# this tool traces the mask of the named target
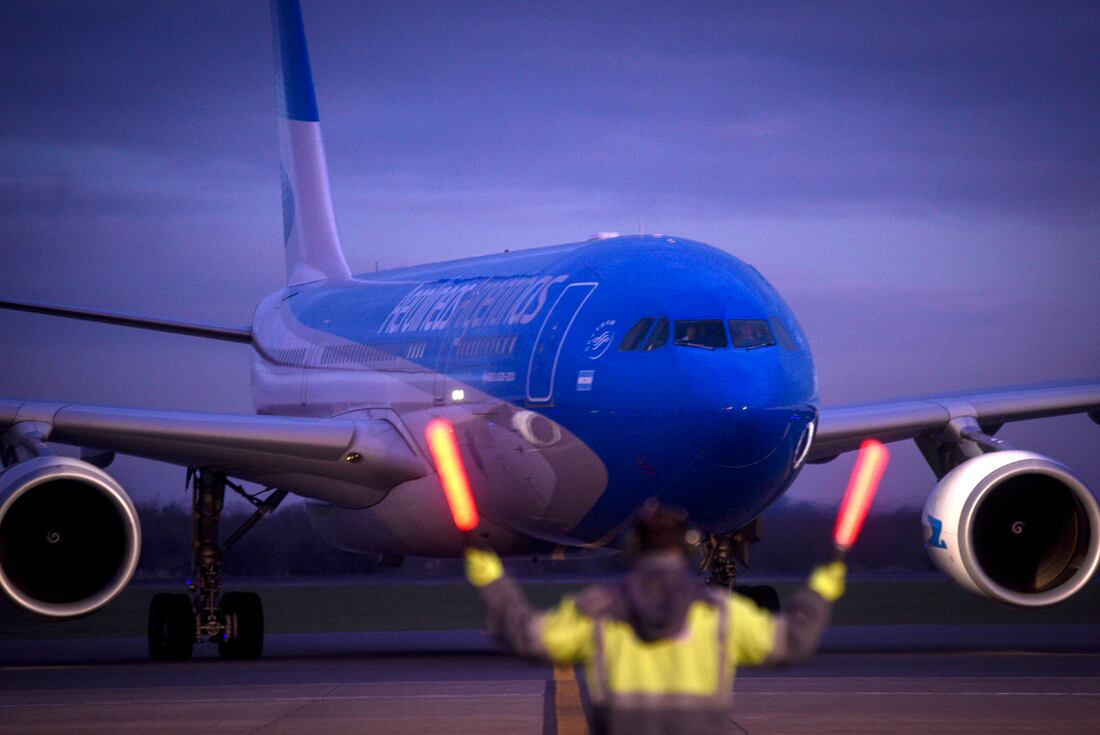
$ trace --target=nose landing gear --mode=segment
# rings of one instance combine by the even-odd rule
[[[288,493],[283,490],[275,490],[263,501],[227,480],[224,474],[200,470],[191,474],[193,518],[192,551],[192,578],[187,582],[192,595],[162,593],[154,595],[149,608],[148,642],[151,658],[165,660],[179,660],[191,657],[194,644],[206,641],[218,643],[219,652],[224,658],[246,659],[260,656],[263,649],[264,626],[262,604],[258,594],[245,592],[221,592],[222,560],[226,552],[261,519],[276,509]],[[257,510],[224,543],[219,545],[219,517],[224,505],[225,489],[227,485],[255,506]]]
[[[760,530],[759,518],[735,532],[718,535],[711,534],[701,543],[702,557],[700,572],[704,574],[707,585],[719,586],[747,597],[763,608],[773,612],[780,611],[780,602],[777,590],[769,585],[737,585],[736,581],[738,564],[747,568],[749,564],[749,553],[750,545],[760,540]]]

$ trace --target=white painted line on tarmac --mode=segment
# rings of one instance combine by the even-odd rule
[[[829,696],[833,697],[856,696],[931,696],[935,697],[952,696],[1039,696],[1100,697],[1100,692],[1032,692],[1010,691],[999,692],[981,691],[877,691],[858,691],[846,690],[824,691],[817,690],[811,691],[785,690],[766,691],[748,690],[736,691],[736,696],[772,695],[777,696]]]
[[[479,701],[487,699],[540,698],[541,695],[530,693],[486,693],[471,692],[462,694],[389,694],[346,696],[296,697],[235,697],[229,698],[129,699],[64,702],[14,703],[0,704],[0,710],[37,707],[145,705],[161,706],[167,704],[206,704],[256,702],[314,702],[376,700],[438,700],[475,699]]]

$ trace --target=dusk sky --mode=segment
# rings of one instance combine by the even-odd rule
[[[755,265],[787,299],[808,334],[819,369],[822,405],[1100,376],[1100,6],[1096,3],[576,3],[303,3],[340,232],[352,270],[363,271],[584,239],[596,230],[661,232],[712,243]],[[256,303],[284,281],[270,25],[266,2],[8,2],[0,6],[0,296],[247,326]],[[0,397],[249,413],[247,347],[20,314],[0,313]],[[1094,487],[1100,486],[1100,427],[1080,416],[1007,426],[1001,437],[1069,463]],[[914,447],[900,444],[881,493],[885,503],[920,505],[935,481]],[[184,498],[182,470],[121,459],[112,470],[138,500]],[[851,461],[808,469],[790,493],[792,500],[838,499]]]

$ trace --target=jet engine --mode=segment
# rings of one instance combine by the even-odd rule
[[[1032,452],[1012,450],[992,452],[967,460],[942,478],[925,505],[923,522],[928,553],[939,568],[966,589],[1004,603],[1022,607],[1041,607],[1061,602],[1079,591],[1092,578],[1100,561],[1100,509],[1085,484],[1062,464]]]
[[[120,593],[135,572],[140,552],[140,525],[134,505],[118,483],[104,471],[82,460],[60,456],[39,456],[17,463],[0,473],[0,588],[19,608],[38,616],[57,619],[78,617],[100,609]]]

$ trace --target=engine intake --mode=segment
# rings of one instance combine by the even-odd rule
[[[0,587],[9,599],[28,613],[49,618],[72,618],[91,613],[114,599],[132,578],[140,553],[140,527],[137,513],[128,496],[112,477],[89,463],[70,457],[40,456],[16,464],[0,473]]]
[[[989,453],[966,461],[943,478],[929,497],[924,510],[925,543],[932,560],[946,574],[968,590],[1019,607],[1038,607],[1059,603],[1076,593],[1092,578],[1100,561],[1100,509],[1086,485],[1064,465],[1034,453],[1014,450]]]

